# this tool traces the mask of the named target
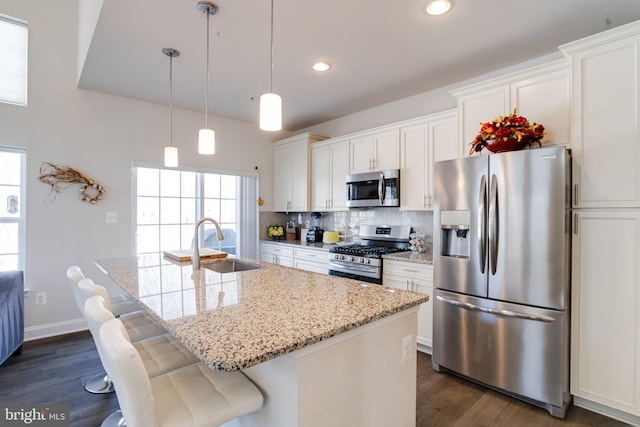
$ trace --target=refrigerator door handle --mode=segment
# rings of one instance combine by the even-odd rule
[[[489,254],[490,260],[491,272],[494,276],[497,270],[498,250],[498,235],[499,231],[498,216],[498,198],[497,177],[492,174],[491,181],[489,215]]]
[[[461,308],[473,311],[479,311],[484,313],[506,317],[516,318],[530,320],[546,322],[554,322],[557,320],[553,317],[544,315],[536,315],[512,311],[510,310],[501,310],[482,307],[474,304],[457,301],[439,295],[435,298],[442,302]]]
[[[487,240],[486,217],[486,177],[484,174],[481,178],[480,187],[479,198],[478,221],[478,244],[480,256],[479,259],[481,273],[485,274],[486,258]]]
[[[381,172],[379,177],[378,188],[378,193],[380,205],[384,205],[385,195],[385,189],[384,174],[385,173]]]

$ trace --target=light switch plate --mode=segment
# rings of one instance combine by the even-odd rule
[[[118,217],[117,212],[107,212],[106,215],[106,223],[117,223],[118,221]]]

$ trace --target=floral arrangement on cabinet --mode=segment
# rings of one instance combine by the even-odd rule
[[[485,147],[493,152],[509,151],[521,149],[528,145],[530,146],[536,143],[541,147],[541,139],[543,138],[545,129],[543,125],[535,123],[530,124],[525,117],[517,115],[517,109],[514,109],[512,113],[506,116],[498,116],[492,121],[482,123],[478,134],[470,144],[471,148],[469,152],[469,157],[475,152],[480,152]]]

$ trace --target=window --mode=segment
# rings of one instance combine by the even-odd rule
[[[136,225],[134,254],[139,255],[154,254],[169,250],[188,250],[193,248],[195,222],[202,217],[212,217],[219,223],[224,235],[224,240],[218,241],[215,226],[207,222],[200,227],[199,246],[219,250],[246,258],[257,258],[257,209],[255,201],[257,197],[257,178],[182,170],[135,167],[136,191]]]
[[[28,27],[25,22],[0,14],[0,102],[21,105],[27,105],[27,55]]]
[[[0,208],[0,271],[24,270],[24,224],[25,215],[24,210],[25,190],[24,186],[26,166],[26,154],[24,149],[5,147],[0,146],[0,200],[2,204]]]

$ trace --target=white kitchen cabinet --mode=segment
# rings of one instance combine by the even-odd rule
[[[293,246],[289,246],[273,243],[262,242],[261,247],[261,257],[262,261],[283,266],[294,267],[294,250]]]
[[[331,211],[348,210],[346,203],[346,176],[349,172],[349,141],[345,139],[326,143],[317,143],[312,145],[312,177],[311,181],[312,193],[312,210],[317,211]]]
[[[455,110],[424,117],[415,122],[404,123],[400,128],[401,160],[401,184],[400,193],[401,201],[400,210],[432,210],[433,196],[433,186],[434,166],[435,162],[443,160],[454,159],[459,156],[457,145],[457,114]]]
[[[429,301],[421,304],[418,314],[417,343],[423,345],[425,350],[430,354],[432,346],[433,326],[433,266],[419,263],[385,259],[383,265],[383,285],[393,288],[407,290],[429,295]]]
[[[577,405],[601,412],[600,404],[609,407],[605,413],[636,425],[640,423],[640,237],[640,210],[601,210],[581,210],[574,215],[572,281],[571,360],[571,392]]]
[[[451,92],[457,98],[458,110],[459,150],[462,155],[468,155],[471,143],[479,132],[481,123],[493,120],[496,116],[509,114],[516,108],[519,115],[526,117],[529,121],[545,125],[546,132],[542,141],[542,145],[569,145],[571,141],[570,137],[571,117],[571,76],[569,63],[565,60],[554,61],[554,62],[465,87]]]
[[[302,248],[294,248],[294,266],[295,268],[322,274],[328,274],[328,252],[326,251]]]
[[[640,26],[637,22],[632,25],[623,26],[561,47],[562,51],[572,59],[574,120],[573,133],[573,167],[574,207],[640,207],[640,70],[638,61],[640,56]]]
[[[350,163],[349,172],[350,174],[393,169],[398,169],[400,161],[399,138],[399,132],[397,127],[389,129],[380,129],[374,132],[360,135],[356,134],[351,137],[349,143],[349,159]]]
[[[310,167],[310,144],[327,138],[309,133],[305,133],[279,141],[274,144],[274,210],[279,212],[300,211],[309,211],[310,203]]]

